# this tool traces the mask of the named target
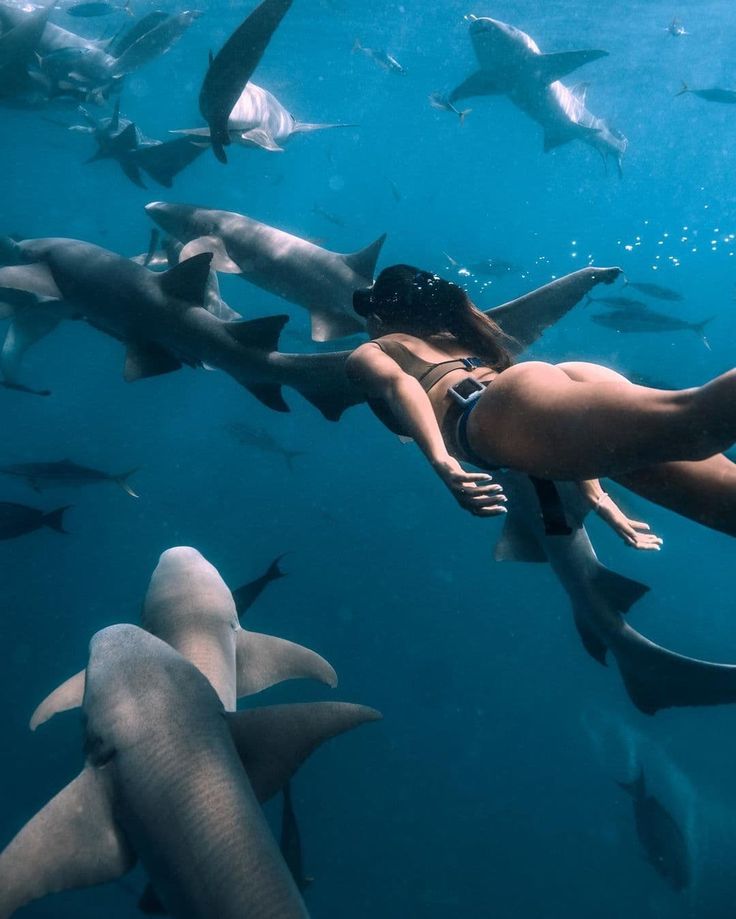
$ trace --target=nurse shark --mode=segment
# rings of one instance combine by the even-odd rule
[[[471,16],[469,29],[472,45],[481,68],[452,90],[447,100],[451,104],[470,97],[482,95],[506,95],[513,103],[541,126],[544,132],[544,152],[578,138],[596,149],[605,160],[610,155],[616,160],[620,173],[622,160],[628,142],[621,133],[610,128],[605,121],[593,115],[586,107],[587,83],[570,89],[560,82],[561,78],[585,64],[607,55],[603,50],[584,50],[543,54],[530,36],[516,27],[491,18]]]
[[[90,886],[121,878],[140,860],[163,906],[176,919],[255,919],[262,916],[302,919],[309,914],[266,822],[260,804],[281,789],[308,754],[326,738],[381,716],[373,709],[337,703],[273,706],[228,714],[209,682],[192,663],[164,642],[134,625],[117,625],[96,633],[91,642],[84,697],[86,763],[80,774],[26,824],[0,855],[0,919],[7,919],[26,903],[57,891]]]

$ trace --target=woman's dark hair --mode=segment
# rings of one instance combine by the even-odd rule
[[[504,370],[512,364],[511,347],[512,341],[491,318],[476,308],[463,288],[434,274],[402,263],[383,269],[372,287],[355,292],[353,302],[355,312],[364,317],[374,315],[399,330],[422,337],[449,334],[473,355],[485,358],[497,370]]]

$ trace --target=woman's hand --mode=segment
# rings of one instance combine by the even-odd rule
[[[506,498],[499,484],[492,484],[492,476],[482,472],[467,472],[456,459],[449,457],[433,465],[436,471],[461,507],[477,516],[490,516],[506,512]]]
[[[601,492],[594,505],[595,512],[623,539],[625,543],[638,550],[660,550],[663,540],[652,533],[648,524],[630,519],[626,516],[607,493]]]

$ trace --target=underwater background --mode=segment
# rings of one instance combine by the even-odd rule
[[[81,768],[80,714],[65,714],[31,735],[29,714],[49,691],[84,665],[89,637],[108,623],[136,620],[148,580],[162,550],[180,544],[196,546],[234,587],[260,574],[279,552],[288,576],[271,586],[248,614],[248,627],[289,637],[326,655],[340,674],[339,697],[377,707],[385,721],[326,746],[305,766],[293,784],[308,871],[315,879],[305,896],[314,917],[641,917],[731,917],[734,909],[736,707],[668,710],[647,718],[631,705],[614,665],[605,670],[585,654],[574,630],[568,599],[547,565],[494,563],[492,550],[502,525],[460,513],[415,448],[401,445],[360,405],[332,424],[290,389],[290,415],[272,413],[223,373],[186,370],[131,385],[122,382],[123,348],[84,324],[69,322],[27,353],[23,379],[54,391],[47,400],[0,388],[0,463],[69,459],[117,473],[137,466],[135,502],[113,486],[35,495],[19,482],[3,477],[0,499],[47,508],[69,503],[66,537],[45,529],[1,545],[3,661],[0,837],[3,843]],[[670,310],[690,322],[708,319],[709,351],[693,333],[623,334],[595,325],[582,302],[524,357],[593,360],[676,387],[699,384],[733,365],[735,231],[733,166],[736,111],[678,92],[683,81],[694,87],[736,86],[732,4],[721,2],[504,2],[489,3],[296,0],[254,77],[301,120],[355,123],[355,127],[294,137],[282,154],[230,146],[227,167],[206,152],[167,189],[134,187],[112,161],[82,165],[95,149],[90,138],[66,130],[78,119],[73,105],[0,110],[0,233],[77,237],[130,256],[146,250],[151,226],[142,206],[158,199],[237,211],[347,253],[388,232],[378,267],[405,261],[462,281],[484,310],[588,264],[621,266],[630,278],[673,286],[685,297]],[[632,553],[594,519],[588,528],[602,562],[652,588],[630,613],[630,622],[648,638],[693,657],[736,662],[731,541],[613,487],[624,508],[665,538],[662,553]],[[544,154],[539,127],[503,98],[472,99],[465,123],[427,103],[431,91],[448,91],[476,67],[463,15],[495,16],[528,32],[545,51],[601,47],[611,55],[581,69],[591,111],[628,136],[622,179],[588,147],[576,141]],[[121,112],[152,137],[201,124],[196,100],[207,62],[252,6],[203,0],[202,15],[168,53],[124,81]],[[631,800],[616,782],[631,779],[644,761],[650,786],[682,825],[692,855],[693,881],[678,894],[648,865],[635,831]],[[132,917],[144,879],[138,871],[121,883],[46,898],[22,910],[23,917]],[[311,351],[306,313],[237,279],[220,276],[224,299],[247,318],[290,312],[282,350]],[[265,431],[298,456],[293,461],[240,444],[226,428],[234,422]],[[501,278],[459,277],[446,254],[461,265],[486,258],[506,259],[524,270]],[[94,38],[112,32],[108,19],[67,20],[61,3],[52,20]],[[352,48],[354,40],[392,53],[407,74],[389,73]],[[264,694],[263,701],[330,697],[318,687],[288,684]],[[132,0],[134,15],[180,6]],[[674,38],[665,30],[675,14],[690,34]]]

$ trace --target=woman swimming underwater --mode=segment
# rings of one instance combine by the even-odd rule
[[[460,505],[480,517],[503,513],[505,498],[488,473],[466,472],[459,461],[469,462],[483,470],[508,467],[542,479],[578,481],[588,501],[628,544],[643,549],[657,549],[662,541],[648,532],[647,525],[627,519],[596,481],[606,476],[648,499],[710,527],[736,536],[736,466],[720,453],[736,440],[736,371],[731,371],[698,388],[667,392],[633,384],[616,372],[594,363],[568,362],[555,365],[534,360],[513,365],[507,338],[495,322],[478,310],[462,288],[433,274],[402,264],[383,270],[372,287],[354,292],[354,310],[366,319],[371,341],[359,346],[348,359],[348,375],[365,392],[374,411],[391,430],[413,438]]]

